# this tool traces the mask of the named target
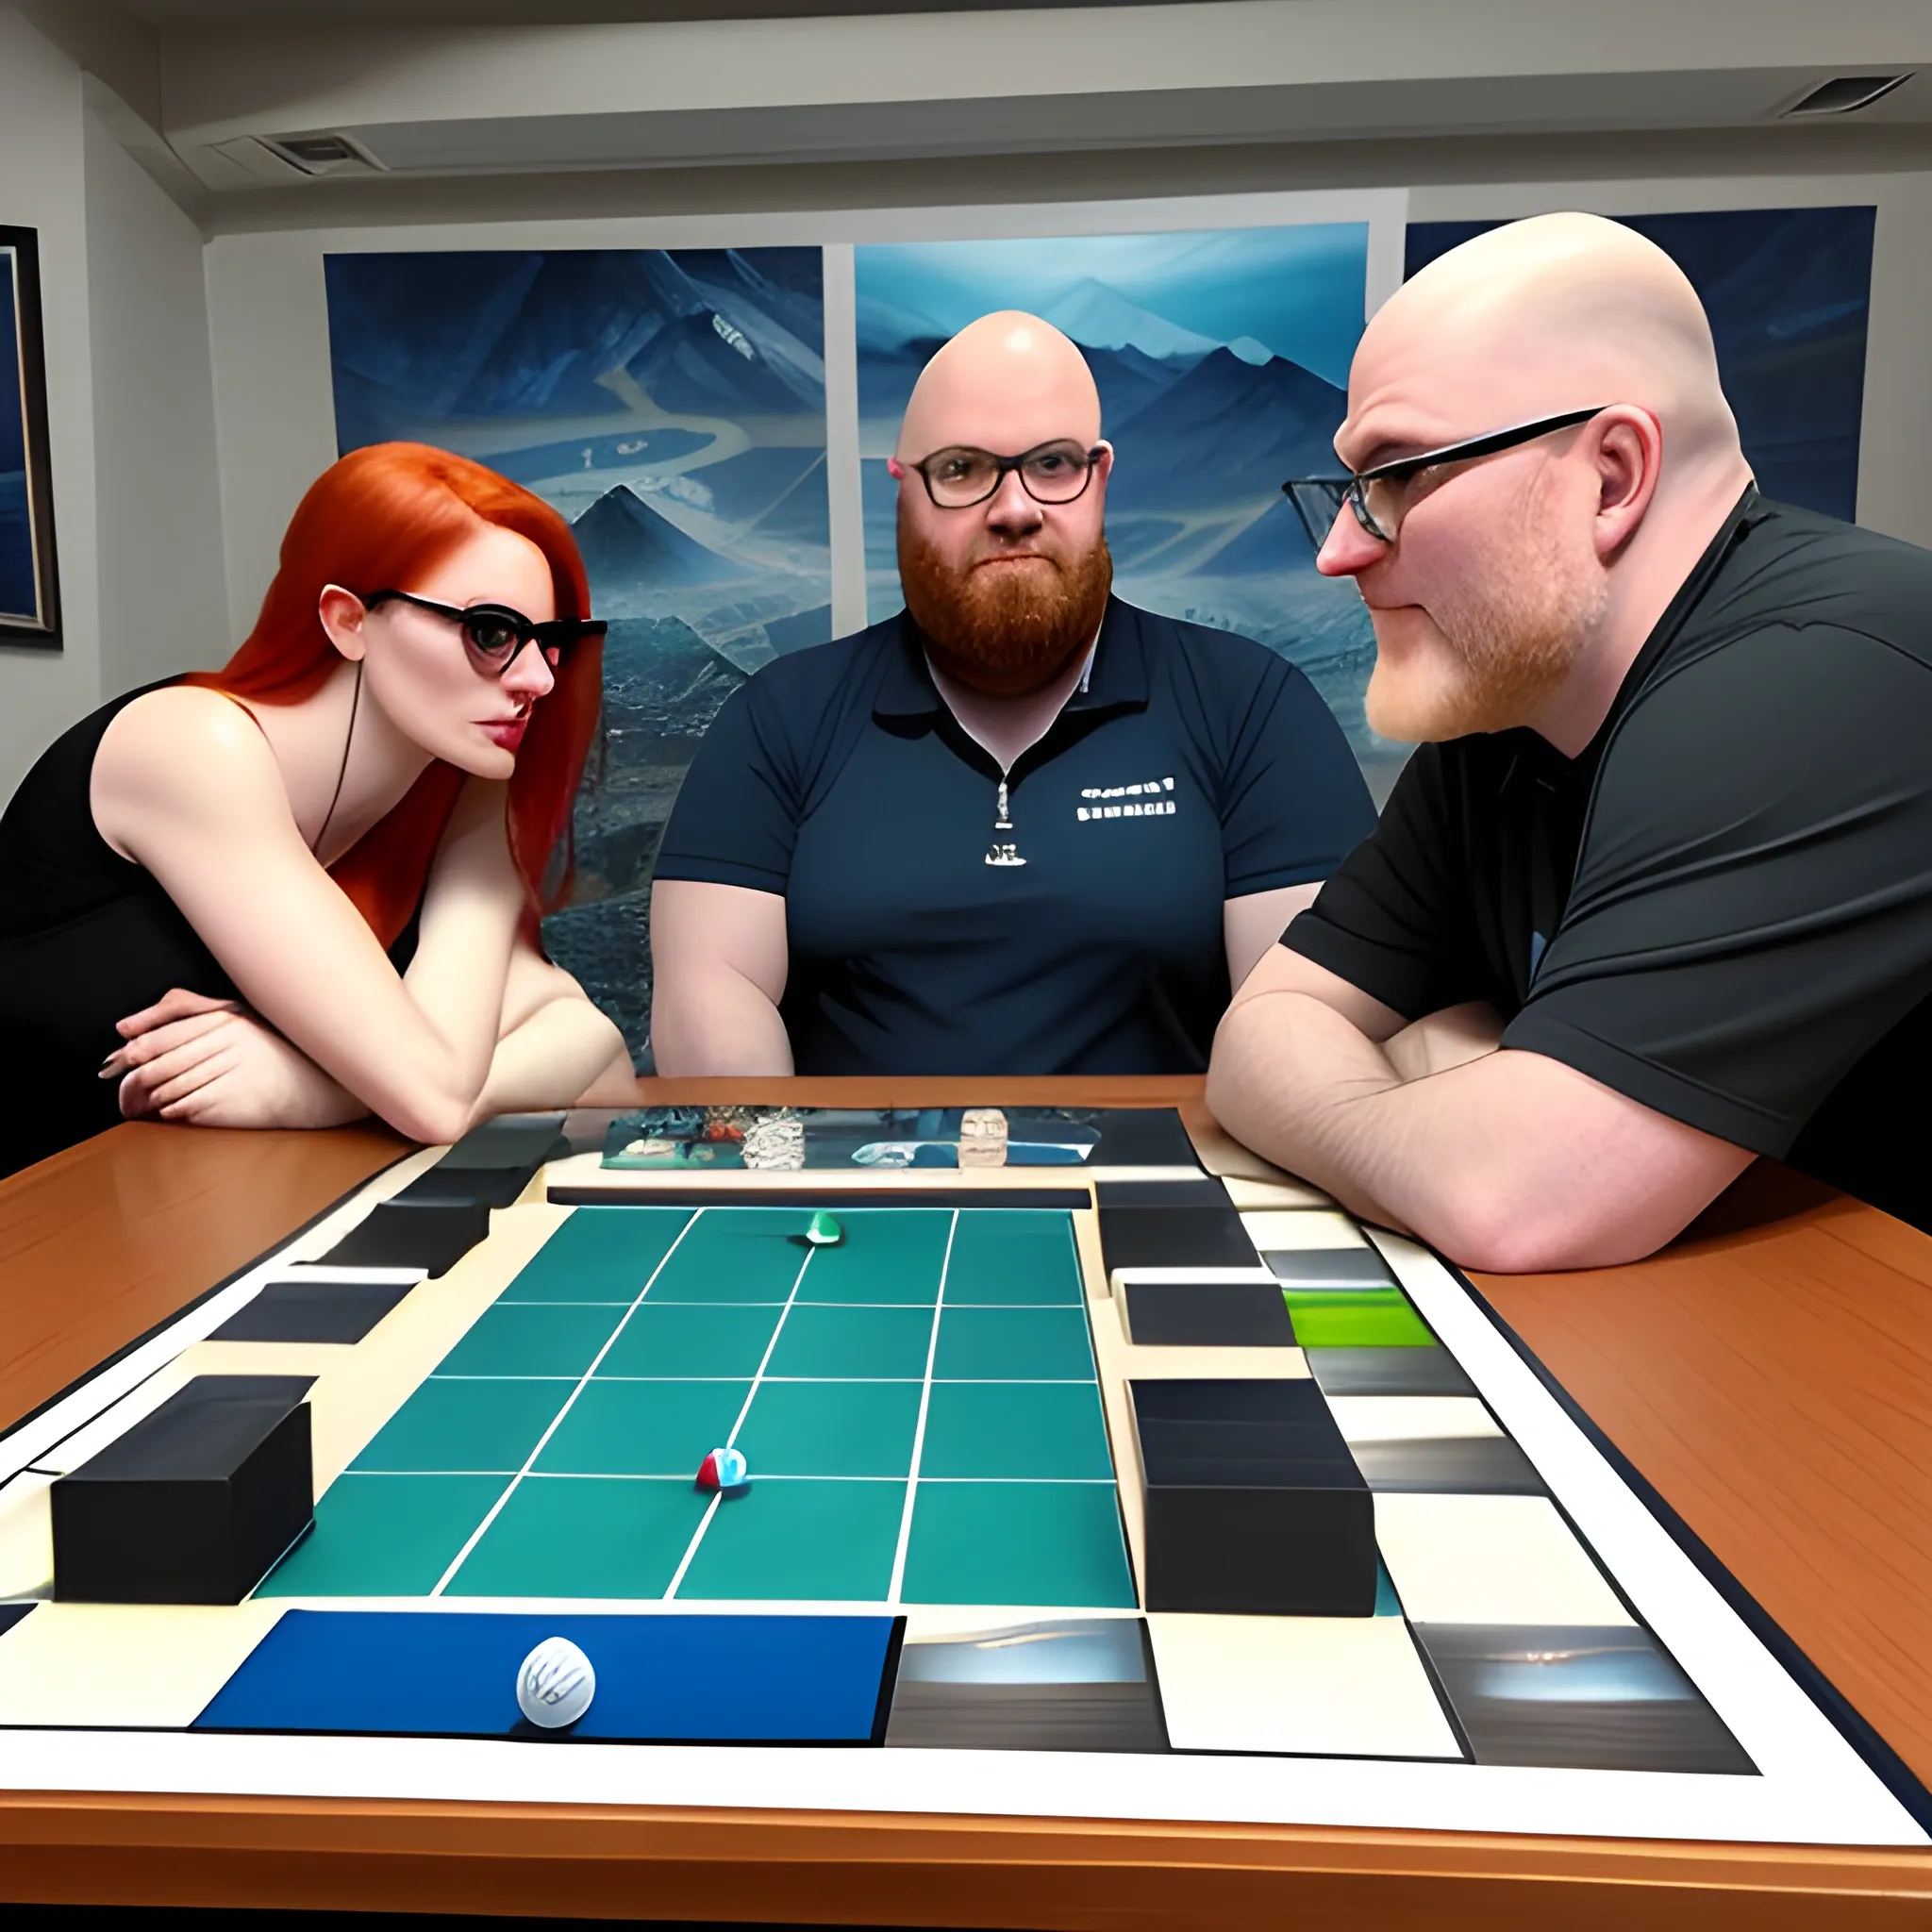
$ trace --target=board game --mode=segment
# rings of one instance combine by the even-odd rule
[[[1451,1268],[1167,1111],[673,1108],[510,1119],[394,1167],[0,1440],[0,1779],[6,1786],[1235,1821],[1816,1843],[1924,1845],[1925,1797],[1633,1478]]]

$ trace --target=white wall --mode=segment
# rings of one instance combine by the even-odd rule
[[[232,647],[224,574],[203,237],[92,112],[87,112],[84,138],[100,625],[99,691],[102,700],[179,672],[221,664]]]
[[[0,220],[38,230],[47,368],[50,449],[64,647],[59,653],[0,643],[0,800],[5,800],[39,751],[98,701],[99,639],[95,548],[93,417],[90,365],[81,75],[78,69],[8,8],[0,11]]]

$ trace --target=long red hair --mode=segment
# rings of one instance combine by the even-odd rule
[[[252,632],[222,671],[196,674],[187,681],[267,704],[295,704],[319,690],[341,659],[321,624],[317,606],[324,586],[333,583],[366,594],[384,588],[408,589],[468,539],[478,518],[533,541],[550,564],[558,618],[590,617],[589,580],[564,518],[535,495],[474,460],[421,443],[391,442],[359,448],[336,462],[305,492],[282,541],[278,568]],[[553,910],[568,893],[572,876],[571,811],[600,713],[602,641],[581,641],[556,672],[556,688],[536,704],[508,785],[509,850],[536,914]],[[394,808],[331,868],[331,874],[387,947],[411,916],[465,774],[436,760]]]

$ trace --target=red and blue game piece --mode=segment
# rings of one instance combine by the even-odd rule
[[[744,1455],[734,1447],[714,1448],[705,1458],[695,1478],[698,1490],[732,1495],[742,1491],[748,1485],[748,1466]]]

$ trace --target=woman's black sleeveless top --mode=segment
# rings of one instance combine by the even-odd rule
[[[116,855],[94,825],[90,796],[92,763],[108,724],[133,700],[178,680],[171,679],[123,694],[71,728],[41,757],[0,818],[0,1075],[8,1090],[0,1108],[0,1174],[6,1174],[120,1122],[116,1082],[95,1077],[103,1060],[120,1042],[115,1023],[178,987],[214,998],[236,997],[236,988],[183,915],[148,871]],[[414,952],[414,921],[391,954]]]

